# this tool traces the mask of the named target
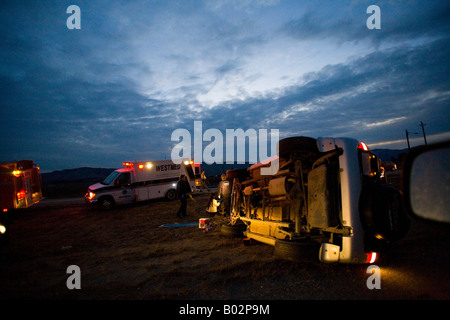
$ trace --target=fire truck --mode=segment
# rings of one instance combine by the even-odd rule
[[[272,175],[262,175],[260,169],[273,163],[259,163],[243,170],[227,171],[227,178],[233,181],[231,200],[230,222],[222,226],[223,233],[235,235],[242,234],[248,238],[274,246],[274,254],[278,257],[292,260],[317,259],[323,262],[358,263],[374,263],[379,256],[391,243],[404,237],[409,227],[409,220],[403,208],[402,193],[393,186],[383,183],[378,159],[364,143],[350,138],[329,138],[291,137],[278,141],[278,155],[270,161],[279,161],[279,171]]]
[[[14,162],[0,163],[0,208],[3,213],[16,209],[25,208],[29,207],[38,202],[42,199],[42,185],[39,167],[31,160],[23,160]]]
[[[195,192],[198,185],[198,180],[200,176],[200,164],[194,163],[193,159],[184,159],[181,163],[177,164],[170,160],[148,161],[127,161],[122,163],[123,168],[115,170],[101,182],[91,185],[86,192],[85,199],[88,204],[97,204],[103,209],[109,209],[118,204],[124,204],[149,200],[159,198],[166,198],[173,201],[176,197],[176,185],[180,175],[185,175],[190,185],[193,192]]]

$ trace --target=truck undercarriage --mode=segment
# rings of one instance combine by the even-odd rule
[[[368,232],[363,235],[359,230],[367,225],[361,226],[358,209],[358,225],[351,225],[343,213],[341,177],[340,157],[344,152],[342,148],[336,146],[325,151],[319,151],[316,139],[305,137],[293,137],[279,141],[279,171],[274,175],[261,175],[260,170],[264,165],[260,163],[245,170],[229,170],[226,177],[234,182],[231,199],[230,224],[234,226],[244,223],[246,227],[245,236],[267,244],[275,245],[275,253],[280,251],[289,256],[295,255],[299,248],[314,249],[318,254],[321,244],[330,245],[323,250],[329,249],[338,256],[342,248],[342,237],[351,238],[354,232],[360,233],[358,236],[364,238],[364,246],[381,244],[386,239],[371,237],[367,242]],[[377,184],[377,175],[376,171],[372,177],[361,175],[361,186],[366,179],[365,184]],[[327,259],[328,253],[323,253]],[[370,154],[369,159],[375,157]],[[360,171],[359,166],[356,170]]]

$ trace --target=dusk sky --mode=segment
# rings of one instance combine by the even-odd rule
[[[0,3],[0,161],[31,159],[38,163],[43,172],[87,166],[117,168],[126,160],[149,160],[168,159],[177,142],[171,141],[172,132],[182,127],[193,133],[194,121],[202,121],[203,131],[214,127],[225,134],[226,129],[279,129],[280,139],[291,136],[330,137],[351,137],[365,142],[373,149],[385,148],[402,149],[407,147],[405,130],[410,131],[411,147],[424,143],[419,122],[424,121],[428,143],[450,138],[450,1],[328,1],[236,0],[182,1],[7,1]],[[65,23],[72,14],[66,12],[70,4],[80,7],[80,29],[69,29]],[[365,11],[372,4],[380,7],[380,29],[369,29],[366,23],[371,14]]]

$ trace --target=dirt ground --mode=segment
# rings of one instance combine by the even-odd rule
[[[159,227],[164,224],[198,222],[199,218],[207,217],[205,210],[208,194],[197,194],[188,203],[188,217],[179,220],[175,215],[179,203],[160,200],[119,207],[107,212],[87,208],[80,198],[53,200],[44,200],[34,207],[16,213],[13,221],[9,227],[10,238],[7,244],[0,247],[0,260],[1,282],[0,299],[79,299],[83,300],[116,299],[134,300],[185,299],[199,300],[222,299],[244,300],[357,299],[449,299],[449,227],[414,221],[406,238],[394,244],[387,258],[377,263],[381,269],[381,289],[368,289],[366,282],[369,276],[366,265],[325,264],[318,262],[295,263],[273,258],[273,247],[253,242],[244,246],[242,239],[225,237],[220,231],[220,225],[226,223],[226,218],[219,216],[212,217],[213,229],[206,233],[196,226],[172,228]],[[79,266],[81,273],[81,289],[69,290],[65,284],[70,274],[66,270],[72,265]]]

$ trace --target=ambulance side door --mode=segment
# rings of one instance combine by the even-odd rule
[[[115,197],[114,196],[116,203],[121,204],[134,202],[135,200],[134,190],[132,186],[132,178],[130,172],[122,172],[116,179],[114,183],[116,188]]]

